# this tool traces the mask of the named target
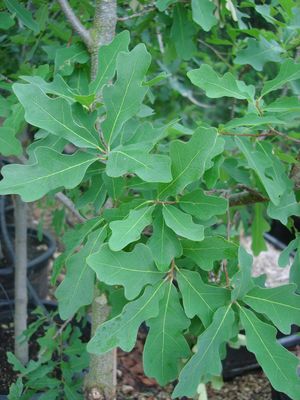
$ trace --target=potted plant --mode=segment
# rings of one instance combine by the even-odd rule
[[[140,17],[149,24],[147,32],[156,35],[160,59],[158,65],[175,57],[180,63],[179,79],[172,80],[172,69],[176,71],[176,63],[163,73],[147,78],[152,56],[132,31],[132,46],[127,29],[114,36],[116,18],[116,1],[96,2],[95,17],[89,31],[82,25],[68,2],[60,0],[60,4],[74,29],[81,37],[91,58],[91,81],[81,81],[79,94],[62,78],[57,68],[51,82],[26,76],[12,87],[24,110],[26,123],[48,132],[47,140],[57,144],[61,138],[78,149],[71,155],[64,154],[61,145],[44,146],[44,142],[36,143],[32,158],[24,165],[11,165],[3,167],[0,194],[18,194],[26,202],[36,200],[62,187],[69,196],[75,198],[83,180],[88,181],[90,205],[101,197],[104,205],[99,213],[81,223],[69,239],[67,249],[60,265],[66,264],[66,277],[56,291],[61,319],[68,320],[82,307],[92,305],[92,337],[86,348],[91,353],[90,368],[85,383],[85,399],[114,398],[114,352],[117,346],[128,352],[133,348],[139,327],[145,321],[149,328],[144,350],[144,367],[146,374],[163,384],[179,378],[172,397],[195,396],[200,385],[221,374],[227,343],[237,341],[240,330],[245,330],[247,349],[253,353],[275,389],[284,392],[295,400],[299,395],[298,358],[277,342],[277,330],[289,335],[292,324],[299,324],[300,307],[298,261],[298,252],[291,269],[290,284],[268,289],[251,275],[252,258],[240,244],[240,231],[248,229],[253,237],[253,248],[257,253],[264,248],[263,234],[267,230],[266,217],[276,219],[291,228],[291,217],[299,214],[298,118],[299,100],[292,94],[297,92],[296,80],[300,78],[300,65],[295,59],[297,22],[293,5],[280,5],[279,11],[272,5],[258,6],[250,1],[238,8],[230,1],[215,3],[207,1],[203,10],[197,0],[190,4],[160,1],[135,15],[118,17],[130,27],[130,21]],[[163,79],[170,79],[172,87],[204,112],[195,108],[185,116],[180,113],[181,98],[175,106],[176,121],[172,120],[172,98],[162,85],[156,115],[152,116],[153,87]],[[125,304],[120,314],[108,320],[107,304],[111,286],[123,287]],[[214,53],[221,63],[216,63],[196,48],[195,39],[200,28],[211,35],[197,41]],[[296,237],[282,255],[281,262],[284,266],[291,250],[298,248],[299,236],[296,230]],[[218,45],[232,47],[228,59],[216,49]],[[192,352],[186,336],[196,331],[197,339]],[[224,105],[221,115],[210,99]],[[220,33],[224,20],[230,20],[230,27]],[[156,14],[159,24],[156,28],[150,23]],[[182,90],[181,81],[188,85],[188,91]],[[253,13],[260,18],[257,26]],[[263,69],[268,61],[272,67]]]

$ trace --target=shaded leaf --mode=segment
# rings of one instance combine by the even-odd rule
[[[39,26],[33,18],[32,15],[19,1],[15,0],[4,0],[4,2],[7,8],[11,13],[16,15],[21,21],[21,22],[35,33],[39,33]]]
[[[189,71],[187,74],[188,77],[194,85],[202,89],[206,92],[206,96],[212,98],[231,97],[239,99],[246,99],[249,101],[253,101],[254,97],[255,89],[252,85],[247,86],[243,81],[237,80],[235,78],[232,74],[228,72],[220,77],[210,66],[206,64],[202,64],[200,68]]]
[[[206,195],[202,189],[198,189],[194,191],[189,193],[188,193],[180,198],[179,205],[184,211],[202,220],[207,220],[216,215],[220,215],[225,213],[228,207],[228,200],[224,198],[215,196],[210,196]]]
[[[199,383],[207,380],[207,377],[216,376],[220,375],[222,370],[220,351],[220,347],[233,336],[234,314],[230,306],[219,308],[214,315],[212,323],[199,338],[197,344],[197,351],[184,367],[179,376],[179,381],[172,395],[172,398],[179,398],[184,396],[193,397],[195,396]]]
[[[231,294],[231,300],[234,301],[243,298],[245,295],[254,285],[252,278],[252,271],[253,257],[240,245],[238,252],[238,260],[239,270],[233,277],[231,281],[234,288]]]
[[[173,179],[169,184],[161,185],[158,195],[161,198],[179,193],[190,183],[200,178],[204,173],[206,166],[213,154],[217,141],[217,131],[213,128],[198,128],[194,133],[192,137],[188,143],[177,140],[171,142],[170,147],[170,155],[172,163],[171,170]]]
[[[218,21],[214,14],[214,11],[216,7],[214,3],[212,1],[208,0],[192,0],[192,10],[193,20],[199,25],[200,25],[203,30],[207,32],[210,31],[213,26],[217,24]]]
[[[237,257],[238,247],[235,243],[228,241],[220,236],[212,236],[210,237],[206,237],[200,242],[193,242],[186,240],[182,240],[183,252],[184,254],[192,259],[198,266],[207,271],[212,270],[214,261],[225,259],[234,259]]]
[[[118,221],[114,221],[109,224],[112,234],[109,240],[109,247],[114,251],[118,251],[122,249],[131,243],[139,239],[144,228],[150,224],[152,220],[152,213],[155,207],[144,207],[137,210],[131,210],[126,218]]]
[[[271,288],[264,288],[256,287],[244,296],[243,301],[256,311],[256,312],[265,314],[282,333],[290,334],[292,324],[299,325],[300,323],[300,295],[295,293],[296,285],[292,284],[288,285],[283,285],[279,287]]]
[[[166,224],[164,219],[159,211],[154,217],[153,226],[153,232],[151,237],[147,243],[152,252],[152,255],[157,267],[161,271],[167,271],[170,267],[171,260],[182,255],[182,248],[181,244],[176,235]]]
[[[157,317],[149,320],[147,324],[150,329],[145,344],[143,354],[143,362],[145,374],[156,379],[160,385],[164,385],[172,380],[177,378],[179,370],[179,359],[190,356],[190,349],[188,344],[182,333],[190,324],[189,319],[185,316],[180,303],[177,291],[171,281],[170,281],[164,295],[159,304],[159,313]]]
[[[152,254],[148,247],[140,243],[134,247],[133,251],[129,252],[120,251],[116,252],[110,250],[108,244],[104,244],[97,253],[90,256],[87,261],[90,266],[96,273],[99,280],[109,285],[120,285],[124,286],[126,297],[131,300],[138,296],[145,285],[149,284],[153,285],[163,278],[165,274],[162,272],[157,271],[154,265]]]
[[[247,346],[248,350],[254,353],[258,361],[274,388],[278,391],[285,393],[296,400],[300,391],[300,379],[297,375],[297,368],[299,365],[299,360],[294,354],[278,344],[276,337],[277,332],[275,328],[261,321],[257,318],[253,312],[241,306],[240,310],[242,324],[246,332]]]
[[[268,223],[264,217],[264,206],[261,204],[257,203],[255,204],[254,205],[254,217],[251,228],[252,236],[252,243],[251,247],[254,255],[256,256],[262,251],[266,250],[267,248],[266,243],[264,237],[264,233],[270,230],[270,227]]]
[[[204,283],[199,273],[182,269],[179,269],[177,273],[177,279],[180,291],[182,295],[185,312],[187,316],[191,319],[197,315],[206,327],[211,323],[214,312],[219,308],[225,305],[230,299],[230,290]]]
[[[195,224],[192,219],[190,215],[183,212],[175,206],[169,205],[163,205],[163,213],[164,219],[166,223],[177,235],[182,236],[191,240],[200,241],[204,239],[204,229],[203,225]]]
[[[41,147],[36,150],[35,154],[37,162],[35,164],[27,165],[12,164],[3,167],[1,172],[4,178],[0,183],[0,194],[19,194],[24,201],[33,201],[39,199],[52,190],[62,187],[69,189],[73,188],[81,182],[88,167],[90,165],[98,159],[86,153],[77,152],[72,155],[63,155],[49,148]]]
[[[94,296],[94,291],[95,273],[89,266],[86,259],[92,254],[97,251],[99,247],[103,242],[107,234],[107,228],[105,226],[89,234],[87,242],[81,250],[73,255],[67,260],[66,267],[67,272],[64,279],[57,289],[55,294],[58,301],[60,317],[65,320],[71,317],[78,311],[80,307],[91,304]]]
[[[263,96],[271,92],[280,88],[287,83],[292,81],[295,80],[300,79],[300,64],[291,59],[287,60],[281,64],[280,70],[277,76],[272,80],[266,82],[262,90],[261,96]]]
[[[184,60],[189,60],[193,55],[196,51],[196,46],[193,40],[193,37],[196,32],[196,28],[192,21],[189,19],[188,14],[186,8],[182,5],[178,4],[174,7],[173,16],[173,24],[171,30],[171,38],[175,46],[176,50],[178,56]]]
[[[87,351],[91,353],[98,354],[106,353],[116,347],[119,347],[125,351],[131,351],[134,346],[136,339],[138,330],[140,326],[144,321],[157,316],[159,312],[159,301],[163,298],[166,288],[165,284],[163,281],[154,286],[147,286],[142,296],[126,305],[125,306],[121,314],[103,324],[96,330],[95,334],[88,344],[87,347]]]
[[[300,205],[297,201],[294,192],[286,192],[281,196],[279,204],[275,206],[273,203],[269,203],[267,210],[268,215],[273,219],[277,219],[284,225],[286,225],[290,216],[300,216]]]

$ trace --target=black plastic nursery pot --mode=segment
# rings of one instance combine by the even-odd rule
[[[29,227],[28,232],[28,254],[27,275],[30,282],[34,288],[38,296],[42,299],[46,297],[48,293],[48,264],[56,249],[56,244],[52,236],[44,232],[41,242],[38,238],[38,230]],[[1,265],[1,259],[0,261],[0,301],[6,300],[14,298],[14,267],[9,261]],[[10,242],[13,243],[14,239],[14,226],[8,225],[7,230]]]
[[[279,392],[277,392],[273,387],[272,389],[272,400],[293,400],[288,396],[283,393]]]
[[[4,337],[13,336],[13,327],[14,305],[14,301],[8,301],[4,302],[0,302],[0,336]],[[1,378],[4,374],[5,363],[7,365],[6,358],[6,351],[13,351],[12,348],[7,349],[7,343],[3,343],[0,341],[0,400],[8,400],[7,394],[8,396],[7,390],[3,393],[3,381],[2,383]],[[46,314],[57,310],[57,304],[51,301],[43,301],[39,303],[43,308]],[[91,330],[91,324],[89,319],[87,319],[87,322],[82,329],[82,335],[85,339],[85,341],[89,341]],[[30,313],[38,306],[30,303],[28,308],[29,320],[30,318]],[[33,395],[30,400],[36,400],[40,398],[43,393]],[[72,321],[72,325],[82,327],[82,322]],[[64,324],[64,321],[61,321],[58,315],[55,317],[55,321],[60,324]],[[1,346],[3,344],[3,349]],[[5,362],[2,360],[5,359]]]

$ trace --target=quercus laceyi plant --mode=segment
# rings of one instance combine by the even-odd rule
[[[129,30],[122,30],[107,44],[100,46],[96,65],[92,31],[83,39],[92,55],[92,79],[77,89],[69,85],[58,70],[50,83],[37,76],[23,76],[21,81],[13,85],[13,90],[25,112],[25,121],[47,133],[28,149],[29,158],[26,165],[8,165],[3,168],[0,194],[19,194],[24,201],[34,201],[63,188],[67,195],[77,188],[88,187],[77,203],[82,207],[92,204],[94,216],[83,221],[65,237],[66,251],[60,258],[55,273],[65,264],[66,275],[56,292],[61,317],[67,321],[81,308],[106,297],[118,310],[96,329],[86,349],[92,354],[102,355],[118,347],[129,352],[134,346],[140,325],[145,322],[149,329],[143,353],[144,371],[163,385],[178,378],[173,397],[195,396],[199,384],[208,382],[222,372],[221,360],[226,356],[226,343],[237,341],[240,330],[245,330],[248,349],[254,353],[273,386],[294,399],[299,399],[300,382],[297,372],[299,359],[276,342],[277,329],[288,335],[292,324],[300,324],[300,298],[297,293],[300,283],[299,252],[291,268],[290,284],[268,289],[262,279],[252,278],[252,256],[239,244],[238,225],[231,220],[239,211],[247,221],[253,214],[253,251],[258,254],[264,247],[263,232],[268,229],[265,218],[279,219],[284,225],[292,226],[292,216],[300,215],[297,157],[300,142],[297,121],[300,104],[288,85],[295,85],[300,78],[300,65],[294,58],[295,44],[283,40],[291,29],[295,9],[279,2],[281,19],[278,29],[278,40],[257,35],[249,39],[245,48],[236,48],[234,62],[217,52],[223,61],[218,71],[203,57],[183,71],[192,88],[184,92],[166,67],[160,75],[148,77],[152,57],[143,43],[131,44]],[[196,52],[195,38],[199,25],[205,33],[213,29],[211,41],[217,43],[218,20],[214,1],[192,1],[191,5],[173,1],[156,1],[158,10],[169,18],[170,49],[165,49],[161,32],[157,32],[161,58],[167,60],[174,50],[179,59],[190,60]],[[150,107],[157,86],[171,85],[196,105],[195,117],[201,104],[191,93],[204,93],[207,99],[222,99],[230,104],[225,120],[196,120],[186,126],[158,111],[158,117],[153,116]],[[237,31],[246,30],[239,11],[227,0],[220,10],[240,22]],[[267,22],[277,27],[274,8],[266,5],[262,9],[249,2]],[[290,251],[297,249],[299,237],[296,231],[296,238],[282,254],[280,264],[287,264]],[[250,65],[251,78],[243,79],[248,67],[241,74],[235,65]],[[271,72],[265,76],[260,72],[268,61],[274,62]],[[62,152],[68,142],[77,149],[70,156]],[[94,386],[105,393],[106,389],[94,381]],[[220,32],[219,44],[228,44]],[[170,110],[173,104],[165,104],[165,109]],[[92,317],[100,319],[95,310]]]

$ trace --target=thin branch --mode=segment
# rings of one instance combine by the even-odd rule
[[[157,8],[153,6],[151,6],[146,8],[145,8],[141,11],[128,16],[120,17],[117,18],[118,21],[125,21],[142,16],[147,14],[155,10]]]
[[[267,132],[259,134],[246,134],[248,133],[243,134],[227,132],[219,131],[218,133],[221,135],[227,136],[231,136],[248,137],[252,137],[256,138],[263,137],[273,137],[277,135],[275,133]]]
[[[263,202],[268,202],[269,200],[268,198],[264,197],[261,193],[253,191],[250,192],[246,190],[242,192],[233,194],[229,197],[229,205],[230,207],[246,205]]]
[[[73,202],[65,195],[61,192],[59,192],[55,194],[55,198],[63,204],[77,219],[80,223],[83,223],[87,221],[87,219],[82,216],[77,210]]]
[[[231,66],[223,56],[222,56],[220,52],[215,49],[215,48],[204,41],[200,39],[198,39],[198,42],[202,44],[208,48],[223,62],[230,68],[231,68]]]
[[[90,34],[88,30],[84,27],[78,18],[69,4],[68,0],[57,0],[70,23],[73,28],[78,34],[89,49],[92,43],[92,39]]]
[[[296,143],[300,143],[300,140],[284,134],[284,133],[281,132],[273,128],[270,128],[271,134],[272,132],[275,136],[279,136],[285,138],[287,140],[294,141]]]

